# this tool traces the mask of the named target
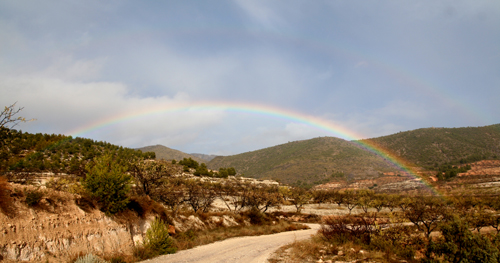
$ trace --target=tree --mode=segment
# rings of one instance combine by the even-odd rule
[[[239,180],[226,180],[223,184],[219,184],[215,185],[214,189],[219,197],[226,205],[230,211],[238,211],[242,209],[248,205],[248,199],[250,192],[250,183],[246,182],[243,182]]]
[[[343,199],[344,203],[348,209],[349,211],[349,215],[350,215],[352,211],[358,204],[358,197],[355,191],[353,190],[346,190],[343,194],[344,198]]]
[[[203,212],[207,212],[210,207],[215,200],[217,196],[217,194],[213,187],[211,183],[204,183],[200,181],[191,179],[185,181],[186,192],[184,201],[193,208],[195,213],[201,210]]]
[[[131,170],[134,177],[138,182],[141,188],[142,192],[146,195],[150,195],[153,188],[158,187],[160,183],[160,179],[161,179],[170,175],[165,165],[161,163],[155,161],[149,160],[140,160],[132,164]]]
[[[266,212],[269,208],[274,207],[279,207],[283,200],[283,198],[277,186],[267,185],[262,185],[250,184],[248,193],[247,202],[248,206],[253,208],[262,212]]]
[[[87,174],[82,184],[88,195],[96,200],[99,205],[101,210],[107,214],[113,214],[125,209],[127,204],[129,203],[128,194],[130,190],[131,177],[126,173],[127,167],[119,165],[112,155],[107,154],[95,159],[86,166]]]
[[[27,122],[35,120],[35,119],[26,120],[24,117],[18,116],[16,117],[17,114],[25,108],[23,107],[22,107],[15,109],[17,102],[9,106],[5,106],[4,110],[0,113],[0,128],[6,128],[11,129],[18,125],[21,122]],[[9,126],[11,127],[6,127]]]
[[[436,230],[440,221],[447,215],[446,211],[447,207],[445,203],[437,197],[429,197],[421,196],[409,205],[408,209],[404,212],[407,219],[411,221],[419,230],[423,231],[427,239],[430,240],[430,235],[432,231]]]
[[[188,168],[192,168],[194,169],[198,168],[199,164],[198,162],[194,160],[190,157],[191,158],[182,158],[184,159],[178,162],[179,164],[184,166]]]
[[[227,169],[225,168],[221,168],[223,167],[219,168],[218,177],[223,178],[228,178],[229,175]]]
[[[171,209],[174,216],[178,213],[177,212],[183,203],[185,198],[184,193],[185,192],[184,181],[183,179],[176,178],[172,178],[163,178],[160,186],[153,189],[151,194],[153,199],[157,201],[161,202],[167,206]]]
[[[213,174],[213,173],[209,171],[205,163],[201,163],[196,169],[196,171],[194,173],[195,176],[212,176]]]
[[[314,203],[320,204],[328,202],[331,198],[332,200],[333,192],[334,190],[316,190],[312,191],[312,196]]]
[[[312,194],[304,188],[300,188],[296,187],[297,188],[293,188],[287,193],[289,193],[287,197],[292,204],[296,207],[297,213],[300,213],[304,205],[308,203],[311,199],[312,198]]]
[[[233,167],[229,167],[228,169],[227,167],[227,172],[229,176],[235,176],[237,174],[235,168]]]

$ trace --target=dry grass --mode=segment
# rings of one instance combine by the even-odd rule
[[[394,262],[393,260],[385,257],[384,253],[376,251],[371,251],[363,249],[360,245],[350,242],[345,243],[341,245],[328,242],[319,234],[310,239],[301,241],[297,241],[281,248],[273,254],[269,260],[270,263],[292,263],[313,262],[317,262],[321,259],[324,263],[326,261],[337,262],[335,261],[346,262],[356,261],[363,262]]]

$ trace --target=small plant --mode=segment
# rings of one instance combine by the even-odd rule
[[[152,223],[150,228],[147,230],[145,239],[141,250],[136,251],[137,256],[143,259],[165,254],[171,254],[176,252],[177,248],[175,245],[175,241],[171,238],[169,234],[167,224],[166,226],[162,219],[156,218]]]
[[[44,195],[45,194],[41,191],[37,190],[33,190],[31,191],[27,191],[26,194],[26,204],[31,207],[33,207],[39,204],[39,203],[42,199]]]

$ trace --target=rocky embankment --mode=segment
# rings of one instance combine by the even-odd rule
[[[119,253],[128,254],[132,253],[135,245],[142,243],[145,233],[154,219],[154,215],[148,215],[145,219],[135,215],[128,215],[120,217],[109,217],[100,211],[93,209],[83,209],[76,204],[78,196],[68,193],[45,189],[44,197],[36,207],[28,207],[23,196],[26,191],[35,190],[34,186],[13,185],[14,199],[8,215],[0,211],[0,261],[36,261],[65,262],[79,254],[93,253],[98,255]],[[200,229],[214,227],[218,225],[229,226],[239,225],[233,218],[227,215],[210,217],[202,221],[197,216],[180,216],[173,221],[172,231],[184,231],[188,229]]]

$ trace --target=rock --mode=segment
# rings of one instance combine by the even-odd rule
[[[168,225],[168,231],[169,235],[174,235],[176,233],[175,228],[173,225]]]

